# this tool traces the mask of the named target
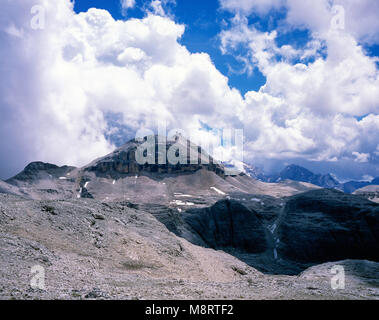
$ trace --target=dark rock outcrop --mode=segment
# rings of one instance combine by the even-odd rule
[[[183,220],[202,240],[207,246],[216,249],[234,248],[247,253],[257,253],[265,251],[267,247],[265,230],[260,220],[254,211],[248,209],[237,201],[229,200],[221,200],[209,208],[193,209],[186,211],[183,215]]]
[[[17,185],[17,181],[22,181],[31,182],[38,179],[45,179],[50,177],[58,178],[64,176],[75,168],[70,166],[64,166],[60,167],[56,165],[48,163],[40,162],[32,162],[26,166],[24,170],[15,176],[5,181],[10,184]]]
[[[348,195],[338,191],[322,189],[323,190],[312,191],[292,197],[287,203],[282,217],[278,232],[280,243],[277,251],[281,257],[299,262],[312,264],[347,259],[363,259],[379,261],[379,205],[354,195]]]
[[[91,199],[95,198],[93,196],[87,189],[83,187],[80,195],[82,199],[83,198]]]

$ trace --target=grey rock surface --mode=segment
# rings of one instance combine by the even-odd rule
[[[280,241],[278,248],[278,254],[283,257],[303,263],[321,263],[329,261],[348,259],[362,259],[379,261],[379,205],[354,195],[348,195],[338,191],[325,189],[312,191],[290,198],[286,205],[278,227],[278,237]]]
[[[346,289],[333,291],[330,284],[332,264],[315,266],[300,276],[270,275],[261,273],[227,253],[193,245],[172,233],[151,214],[139,209],[134,209],[130,202],[102,202],[92,199],[45,201],[29,200],[10,195],[0,195],[0,299],[207,299],[379,299],[378,264],[373,262],[357,261],[341,261],[336,263],[346,265]],[[45,289],[31,288],[32,271],[33,266],[43,267],[45,272]],[[93,214],[101,214],[105,218],[101,220],[94,219]]]
[[[378,205],[358,195],[345,195],[340,192],[322,189],[309,183],[286,180],[276,183],[266,183],[253,179],[245,174],[225,175],[225,166],[211,162],[208,166],[194,165],[175,167],[155,165],[139,166],[131,158],[139,142],[131,141],[114,152],[82,168],[62,167],[40,162],[31,163],[19,174],[5,182],[0,181],[0,298],[7,299],[378,299],[378,263],[369,260],[378,261]],[[341,291],[332,290],[330,283],[330,269],[337,263],[346,266],[348,287]],[[31,271],[34,266],[44,267],[47,287],[41,290],[31,288]],[[190,149],[199,147],[186,144]]]
[[[22,194],[18,188],[1,180],[0,181],[0,193],[7,194],[19,195],[21,196]]]

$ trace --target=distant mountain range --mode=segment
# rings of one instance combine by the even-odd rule
[[[280,172],[276,174],[270,175],[266,175],[259,169],[253,166],[245,164],[243,168],[245,173],[253,178],[266,182],[277,183],[286,180],[290,180],[309,183],[325,188],[337,189],[346,193],[352,193],[357,190],[365,187],[371,185],[379,185],[379,176],[371,181],[350,181],[343,183],[339,182],[332,174],[316,174],[305,168],[294,164],[290,165],[286,167]]]
[[[303,167],[295,165],[289,165],[282,170],[279,174],[276,174],[268,178],[268,182],[276,182],[284,180],[292,180],[306,182],[326,188],[334,188],[340,185],[340,182],[335,179],[331,174],[316,174]]]

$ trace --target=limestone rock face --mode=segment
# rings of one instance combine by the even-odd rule
[[[224,177],[225,175],[225,167],[221,164],[216,163],[204,150],[182,137],[178,137],[172,141],[165,141],[164,145],[160,141],[158,136],[154,136],[155,143],[154,158],[154,162],[139,163],[136,159],[137,149],[144,144],[146,140],[139,141],[135,140],[130,141],[119,148],[112,153],[102,158],[96,160],[86,167],[85,171],[93,172],[98,176],[114,178],[116,179],[128,174],[140,174],[144,172],[167,174],[171,174],[191,172],[195,172],[201,169],[206,169],[214,172],[218,175]],[[171,151],[181,161],[175,164],[168,160],[167,156]]]
[[[285,258],[305,263],[315,263],[345,259],[365,259],[379,262],[379,205],[358,196],[350,195],[334,190],[321,189],[323,190],[312,191],[292,197],[286,204],[279,228],[280,245],[278,249],[279,254]]]
[[[265,251],[267,246],[265,230],[260,220],[257,216],[256,212],[248,209],[237,201],[231,200],[220,200],[212,206],[208,208],[196,209],[189,210],[183,214],[183,218],[185,222],[204,242],[208,246],[215,249],[232,248],[238,249],[248,253],[257,253]]]

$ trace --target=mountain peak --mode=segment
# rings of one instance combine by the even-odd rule
[[[312,172],[305,168],[297,165],[292,164],[283,169],[280,174],[281,179],[283,180],[287,179],[301,181],[305,182],[309,182],[311,181],[307,181],[314,175]]]
[[[20,173],[9,179],[5,182],[12,184],[17,184],[16,181],[31,181],[35,179],[39,179],[43,177],[51,177],[58,178],[65,175],[71,171],[75,169],[75,167],[69,166],[64,166],[60,167],[54,164],[39,161],[35,161],[37,162],[32,162],[27,165]]]
[[[310,183],[324,188],[336,188],[340,183],[330,174],[316,174],[305,168],[298,165],[292,164],[285,167],[280,173],[273,176],[269,178],[269,181],[276,182],[284,180],[291,180]]]
[[[111,153],[103,157],[96,160],[85,167],[85,171],[95,172],[99,176],[108,176],[114,178],[119,178],[124,175],[129,174],[138,174],[144,172],[163,174],[171,174],[193,172],[202,169],[215,172],[219,176],[223,177],[227,174],[225,166],[215,160],[201,147],[194,144],[183,136],[177,133],[173,138],[169,139],[163,136],[148,136],[142,139],[134,139],[129,141]]]

